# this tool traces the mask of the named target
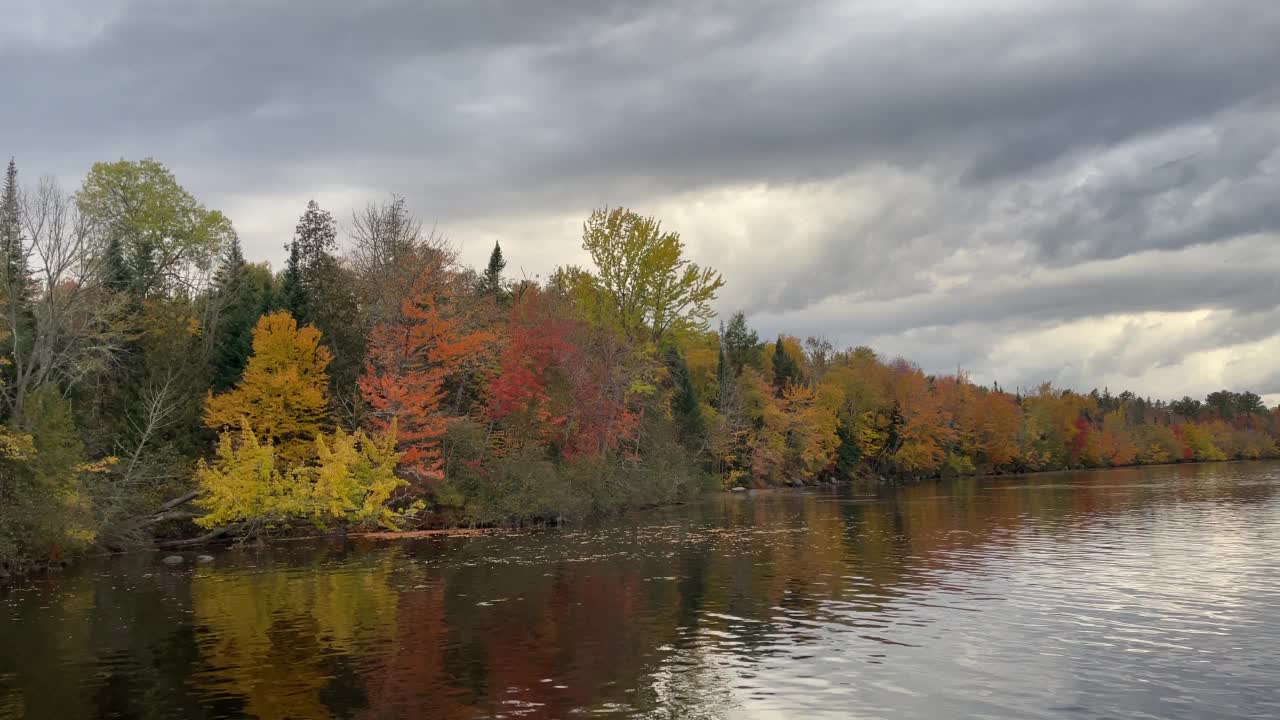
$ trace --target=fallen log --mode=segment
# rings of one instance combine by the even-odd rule
[[[165,549],[170,548],[185,547],[206,544],[243,529],[248,523],[244,522],[217,528],[203,535],[193,538],[178,540],[166,541],[156,544],[155,547]]]

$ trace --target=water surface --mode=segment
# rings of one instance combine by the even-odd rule
[[[849,491],[783,491],[717,496],[692,506],[642,513],[595,528],[504,536],[403,541],[310,541],[217,552],[213,564],[169,567],[150,554],[100,559],[0,595],[0,717],[61,718],[406,718],[533,717],[774,718],[802,717],[1201,718],[1280,717],[1280,463],[1233,463],[957,481],[860,494]]]

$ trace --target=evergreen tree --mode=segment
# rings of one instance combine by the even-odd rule
[[[776,341],[773,358],[773,385],[780,398],[784,391],[790,386],[800,384],[803,378],[801,369],[795,359],[787,351],[780,335]]]
[[[0,250],[4,257],[4,282],[6,293],[11,295],[20,303],[29,308],[33,281],[29,269],[21,231],[16,162],[11,158],[8,165],[2,190],[0,190]]]
[[[0,351],[10,362],[0,368],[0,382],[11,382],[15,370],[15,354],[31,347],[35,326],[33,307],[34,282],[31,276],[22,237],[18,191],[17,171],[15,161],[10,159],[0,196],[0,252],[3,256],[3,264],[0,268],[0,302],[4,303],[2,310],[3,318],[0,322],[4,340],[0,345]]]
[[[112,292],[122,293],[128,291],[132,285],[132,274],[125,259],[123,246],[118,235],[112,234],[107,243],[102,260],[101,277],[104,286]]]
[[[316,200],[310,200],[295,229],[295,235],[286,248],[289,254],[282,280],[281,292],[283,309],[288,310],[300,324],[317,323],[317,305],[315,296],[322,283],[320,276],[336,248],[336,224],[331,213],[320,208]]]
[[[259,318],[270,309],[272,298],[270,274],[264,266],[246,264],[238,239],[233,239],[224,253],[214,279],[214,300],[220,309],[214,330],[215,342],[213,351],[211,383],[214,392],[222,392],[239,381],[252,350],[252,332]]]
[[[281,308],[305,323],[310,321],[310,305],[307,291],[303,278],[303,271],[298,244],[296,239],[285,246],[289,250],[289,255],[281,281]]]
[[[705,442],[706,426],[696,389],[691,381],[689,370],[685,358],[676,346],[669,344],[664,352],[664,360],[668,370],[672,387],[672,415],[676,421],[680,439],[691,450],[700,450]]]
[[[495,296],[501,296],[503,288],[502,275],[506,265],[499,242],[495,242],[488,264],[481,279],[481,292]]]
[[[743,312],[739,311],[733,314],[727,327],[723,327],[720,334],[722,347],[725,353],[728,364],[732,367],[734,376],[740,375],[743,367],[748,366],[759,367],[761,352],[761,344],[756,331],[748,329]]]

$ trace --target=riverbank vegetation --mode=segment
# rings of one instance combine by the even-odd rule
[[[977,385],[963,375],[929,375],[905,359],[885,359],[866,347],[840,349],[819,338],[760,338],[740,312],[718,322],[712,309],[723,279],[687,259],[680,236],[652,218],[621,208],[595,210],[584,222],[581,243],[591,267],[561,267],[543,281],[510,277],[500,246],[482,271],[461,266],[450,243],[423,228],[400,197],[363,208],[344,227],[314,201],[303,209],[281,271],[245,259],[231,220],[192,197],[163,165],[150,159],[96,164],[74,192],[46,179],[23,188],[10,162],[0,201],[0,557],[9,570],[83,551],[252,537],[299,528],[409,528],[573,520],[630,507],[676,502],[706,490],[865,478],[888,479],[1276,456],[1280,417],[1252,393],[1217,392],[1203,400],[1153,401],[1127,393],[1079,393],[1043,385],[1027,393]]]

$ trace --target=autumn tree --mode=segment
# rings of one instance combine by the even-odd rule
[[[426,285],[430,278],[425,278],[414,294],[403,301],[399,318],[376,326],[372,330],[367,364],[358,384],[371,410],[373,425],[384,432],[395,422],[399,428],[399,446],[403,453],[399,469],[420,486],[442,478],[439,443],[448,423],[441,408],[445,380],[492,338],[487,332],[463,330],[463,319],[443,311],[441,300]]]
[[[498,371],[489,386],[489,414],[492,419],[512,423],[519,428],[521,442],[529,437],[546,440],[564,425],[566,409],[552,398],[552,385],[563,385],[557,364],[572,351],[569,337],[572,331],[572,322],[558,315],[542,292],[525,293],[511,309],[506,340],[500,355]]]
[[[673,330],[706,330],[708,322],[714,315],[711,304],[724,280],[712,268],[702,268],[683,257],[684,245],[677,232],[663,232],[658,221],[623,208],[595,210],[583,225],[583,249],[589,253],[597,269],[593,286],[601,296],[599,310],[631,337],[646,336],[655,343]]]
[[[393,320],[398,316],[402,302],[424,284],[437,289],[458,285],[455,269],[456,250],[445,237],[434,230],[424,231],[422,224],[408,207],[403,197],[392,195],[388,201],[368,204],[361,210],[353,214],[349,236],[350,248],[344,259],[353,274],[366,327]]]
[[[272,443],[257,436],[244,418],[238,432],[222,432],[213,464],[200,461],[196,474],[202,496],[196,502],[208,512],[195,521],[206,529],[240,523],[245,534],[255,534],[270,524],[299,520],[323,527],[333,523],[351,523],[397,529],[398,514],[387,507],[392,495],[404,483],[393,472],[400,457],[395,448],[394,426],[384,435],[371,437],[360,431],[350,435],[338,428],[333,435],[317,434],[308,461],[281,466]]]
[[[240,383],[233,390],[217,395],[209,394],[205,404],[204,424],[208,427],[223,431],[240,429],[243,420],[254,436],[277,446],[280,456],[291,463],[304,460],[314,452],[314,441],[327,424],[329,401],[327,368],[331,359],[330,352],[320,344],[320,332],[312,326],[299,327],[291,315],[282,311],[261,316],[253,332],[253,354],[249,359]]]

